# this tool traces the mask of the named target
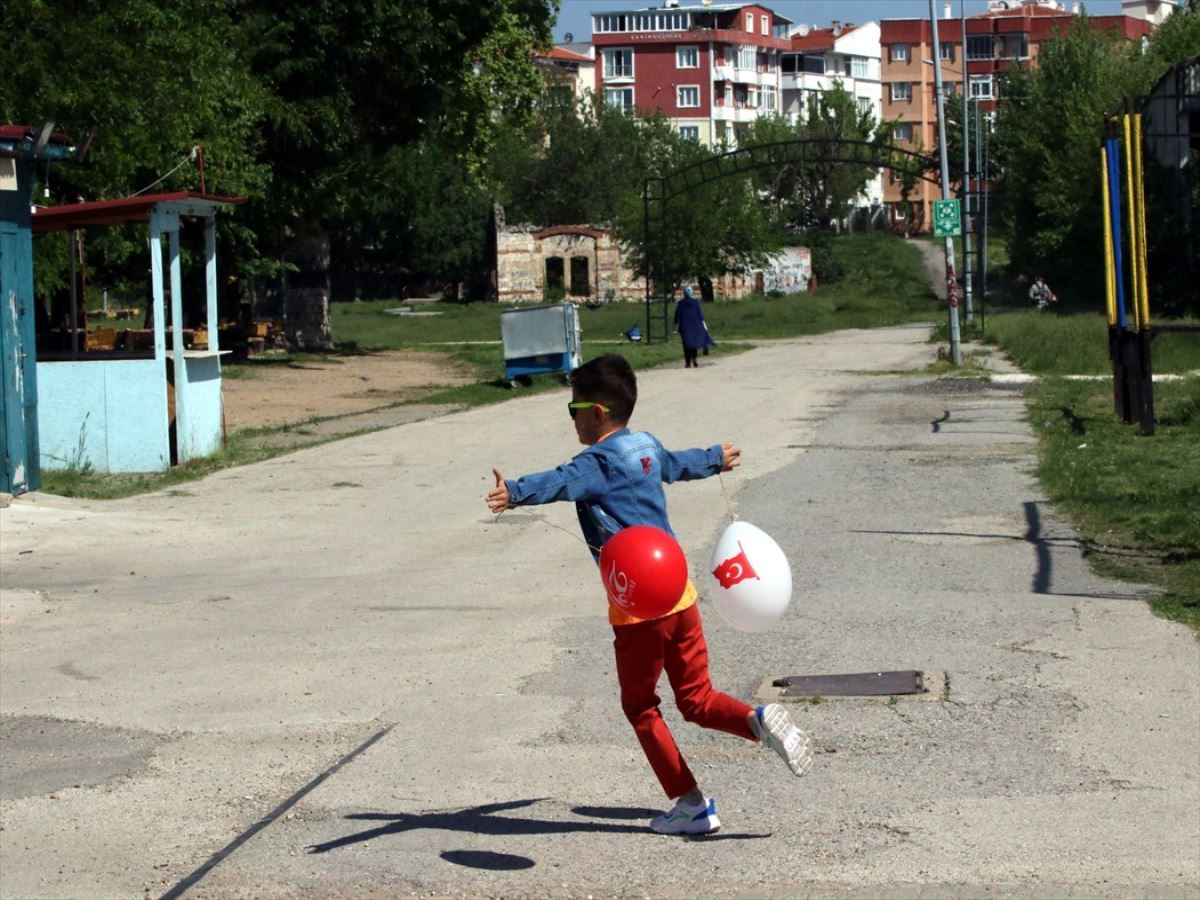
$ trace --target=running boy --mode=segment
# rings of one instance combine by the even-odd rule
[[[649,432],[632,432],[626,427],[637,400],[636,376],[625,358],[611,353],[582,365],[571,374],[572,400],[568,406],[579,441],[588,448],[558,468],[507,481],[493,468],[496,486],[485,499],[495,514],[511,507],[574,500],[583,535],[597,562],[604,542],[626,526],[651,525],[672,533],[667,514],[663,482],[697,479],[732,470],[740,464],[740,450],[730,443],[676,452],[669,451]],[[689,581],[679,602],[662,618],[641,621],[609,602],[622,709],[632,725],[644,752],[666,795],[676,801],[672,809],[650,820],[651,830],[665,834],[706,834],[719,829],[715,801],[700,790],[660,713],[656,686],[664,667],[684,720],[765,744],[777,752],[795,775],[803,775],[813,762],[808,739],[779,703],[753,708],[712,688],[695,586]]]

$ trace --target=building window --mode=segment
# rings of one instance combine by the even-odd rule
[[[864,79],[869,78],[869,62],[867,58],[863,57],[853,57],[851,60],[851,76],[857,79]]]
[[[692,69],[699,68],[699,50],[697,46],[679,46],[676,50],[676,67],[682,69]]]
[[[700,139],[700,128],[696,125],[682,125],[678,127],[678,132],[681,138],[698,143]]]
[[[993,41],[991,35],[984,35],[982,36],[969,36],[967,40],[967,60],[974,60],[991,59],[993,56]]]
[[[953,62],[955,59],[955,45],[951,43],[941,43],[939,44],[941,60]]]
[[[1002,42],[998,49],[998,56],[1002,58],[1012,58],[1023,59],[1028,58],[1029,54],[1028,49],[1028,41],[1026,37],[1022,35],[1009,35],[1006,39],[1001,39]]]
[[[589,261],[587,256],[573,256],[570,261],[570,294],[590,296]]]
[[[910,44],[895,44],[890,46],[890,61],[894,63],[910,61]]]
[[[677,106],[681,108],[695,108],[700,106],[700,90],[698,86],[679,86],[677,89]]]
[[[891,205],[892,209],[893,219],[897,221],[902,221],[906,219],[907,215],[904,203],[893,203]]]
[[[873,112],[873,103],[871,98],[867,96],[859,96],[855,100],[859,113],[862,114]]]
[[[603,73],[606,80],[625,78],[630,78],[634,76],[633,49],[605,49],[603,53],[604,68]]]
[[[777,98],[776,91],[774,87],[765,86],[760,89],[760,98],[762,103],[762,107],[766,112],[774,114],[777,110]]]
[[[902,141],[911,142],[913,139],[913,124],[910,122],[900,122],[895,125],[893,132],[893,139],[897,141]]]
[[[751,11],[745,14],[745,31],[753,33],[754,29],[754,15]]]
[[[564,261],[562,257],[546,257],[545,262],[544,290],[547,297],[556,296],[561,297],[565,287],[564,280]]]
[[[993,84],[991,76],[972,76],[969,83],[970,89],[970,97],[974,99],[993,99]]]
[[[769,36],[771,32],[770,29],[770,18],[766,15],[760,15],[760,30],[762,35]]]
[[[605,89],[604,96],[606,104],[619,109],[628,114],[632,114],[634,110],[634,92],[632,87],[626,88],[609,88]]]
[[[891,91],[891,102],[910,102],[912,98],[912,87],[911,82],[895,82],[890,85]]]
[[[757,53],[756,48],[749,46],[738,47],[735,66],[740,69],[756,70],[757,64]]]

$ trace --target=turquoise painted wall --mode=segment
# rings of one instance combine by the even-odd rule
[[[169,467],[167,391],[162,360],[147,359],[74,362],[42,362],[37,364],[39,400],[38,411],[41,467],[50,470],[90,464],[93,470],[105,474],[164,471]]]
[[[219,357],[215,354],[202,356],[185,356],[187,387],[186,401],[187,405],[186,430],[177,435],[181,449],[181,458],[190,459],[212,455],[220,449],[223,435],[222,420],[222,384]]]

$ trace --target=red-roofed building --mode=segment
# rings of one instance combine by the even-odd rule
[[[968,95],[989,118],[1002,100],[999,81],[1010,65],[1036,66],[1040,44],[1065,31],[1082,6],[1076,1],[1071,10],[1056,0],[991,0],[988,12],[967,17],[965,65]],[[881,21],[883,118],[898,122],[892,139],[900,146],[919,146],[926,152],[937,153],[935,74],[932,64],[933,38],[930,19],[901,19]],[[1123,0],[1123,15],[1089,16],[1088,20],[1096,30],[1114,32],[1127,40],[1140,41],[1148,37],[1174,6],[1173,0]],[[892,226],[918,232],[929,231],[931,220],[929,202],[940,197],[940,187],[921,180],[910,198],[912,209],[904,209],[900,183],[890,175],[884,175],[884,199]],[[961,104],[964,76],[963,29],[961,18],[948,15],[937,22],[942,65],[943,88],[947,98]]]
[[[551,82],[551,90],[561,87],[564,96],[577,101],[583,99],[588,92],[594,90],[595,80],[595,61],[591,55],[560,45],[554,47],[546,54],[537,54],[536,60]]]

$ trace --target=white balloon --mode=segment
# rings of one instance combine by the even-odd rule
[[[712,593],[714,604],[721,615],[734,629],[747,632],[765,631],[781,620],[790,602],[792,590],[791,569],[785,554],[775,541],[762,530],[746,522],[735,521],[726,528],[713,552],[709,569],[713,576]]]

